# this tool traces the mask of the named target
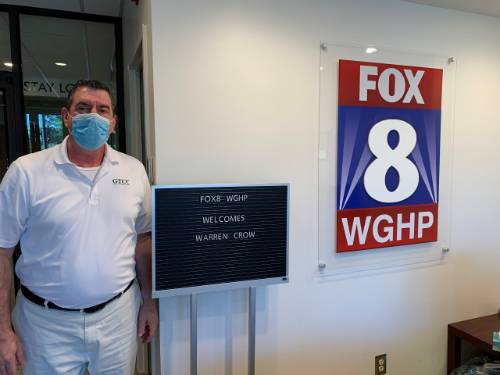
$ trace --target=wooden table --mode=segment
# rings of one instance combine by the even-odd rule
[[[486,353],[496,357],[500,357],[500,352],[492,351],[492,339],[493,331],[500,331],[500,314],[495,314],[453,323],[448,325],[448,339],[447,362],[447,374],[450,374],[453,370],[461,365],[461,346],[462,340],[466,340],[477,348]]]

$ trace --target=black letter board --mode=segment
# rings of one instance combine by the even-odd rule
[[[159,297],[195,293],[205,291],[254,286],[288,282],[288,184],[260,185],[243,186],[239,185],[205,186],[153,186],[153,297]]]

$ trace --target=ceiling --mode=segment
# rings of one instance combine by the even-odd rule
[[[74,80],[78,78],[94,78],[108,82],[112,80],[115,50],[114,45],[114,26],[110,24],[34,16],[22,15],[20,20],[21,38],[21,49],[23,64],[23,74],[25,79],[56,78],[60,80]],[[54,62],[63,62],[68,64],[64,67],[56,66]]]
[[[130,0],[0,0],[0,4],[8,4],[22,6],[26,6],[67,11],[82,12],[108,16],[121,17],[122,1],[132,1]]]
[[[83,11],[88,13],[111,16],[120,17],[124,1],[132,1],[130,0],[0,0],[0,4],[9,4],[61,10],[78,12]],[[402,0],[409,2],[469,12],[498,17],[500,17],[500,0]]]
[[[404,1],[421,4],[435,6],[437,7],[451,9],[497,17],[500,17],[500,0],[402,0]]]

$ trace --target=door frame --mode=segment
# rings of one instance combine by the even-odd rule
[[[20,127],[14,125],[16,120],[15,113],[14,87],[13,82],[13,76],[11,72],[0,71],[0,89],[5,92],[4,100],[5,98],[6,126],[6,131],[7,135],[6,139],[7,147],[7,167],[14,160],[17,158],[19,149],[21,151],[21,145],[18,140],[22,139],[22,133],[18,132]]]

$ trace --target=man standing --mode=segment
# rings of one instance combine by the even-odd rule
[[[19,158],[9,168],[0,186],[0,375],[15,375],[16,362],[23,365],[25,375],[84,374],[87,369],[93,375],[102,374],[131,375],[134,371],[137,336],[148,343],[156,331],[158,322],[157,307],[151,296],[151,216],[150,187],[144,168],[136,159],[114,150],[105,143],[116,124],[109,88],[97,81],[78,81],[70,92],[67,104],[61,111],[63,122],[70,135],[58,146]],[[12,256],[14,248],[20,240],[21,255],[16,264],[16,273],[22,284],[12,318],[9,306],[12,272]]]

